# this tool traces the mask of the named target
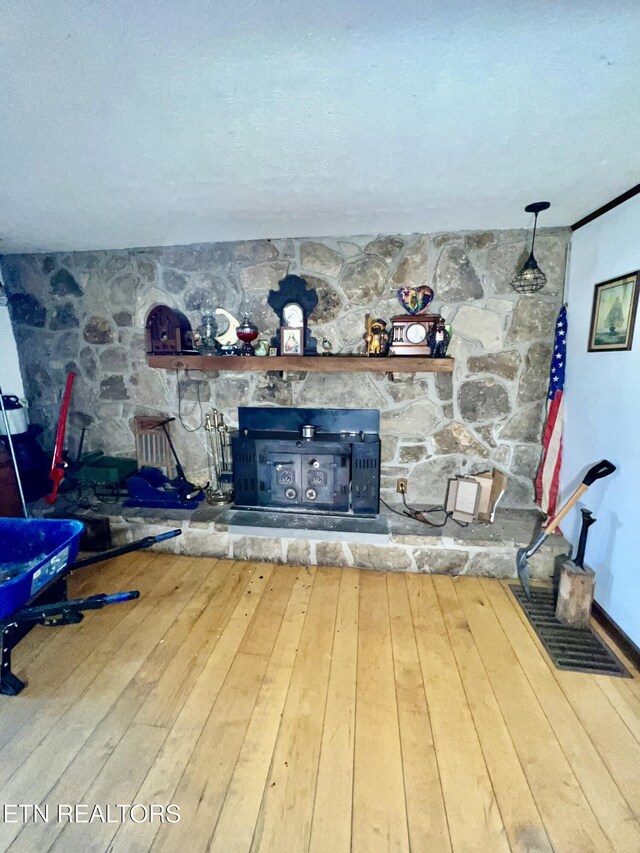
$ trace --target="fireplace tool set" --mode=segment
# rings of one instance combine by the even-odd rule
[[[222,413],[214,409],[211,414],[206,414],[204,428],[208,435],[210,455],[210,465],[211,479],[209,484],[206,488],[206,498],[208,503],[213,504],[225,503],[232,499],[232,491],[231,450],[228,429]]]

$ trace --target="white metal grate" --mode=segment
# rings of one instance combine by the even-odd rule
[[[158,428],[158,424],[166,420],[166,416],[157,417],[141,416],[136,416],[134,420],[137,459],[139,467],[148,466],[158,468],[168,477],[174,477],[172,457],[166,437],[163,430]]]

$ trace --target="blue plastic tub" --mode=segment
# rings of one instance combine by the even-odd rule
[[[55,576],[60,574],[76,560],[80,536],[84,528],[82,522],[70,520],[18,519],[0,517],[0,620],[5,619],[19,609]]]

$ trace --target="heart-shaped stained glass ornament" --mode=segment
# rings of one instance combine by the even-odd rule
[[[434,292],[429,286],[424,285],[417,287],[402,287],[398,289],[397,296],[399,301],[405,311],[411,315],[417,315],[425,312],[434,297]]]

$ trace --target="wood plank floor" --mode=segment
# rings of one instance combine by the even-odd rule
[[[0,804],[37,804],[48,817],[0,820],[0,851],[196,851],[286,853],[409,851],[416,853],[640,851],[640,677],[629,680],[560,672],[552,666],[505,584],[499,581],[139,554],[124,557],[71,577],[72,594],[140,588],[140,600],[91,613],[77,626],[35,629],[14,652],[14,670],[30,682],[19,698],[0,697]],[[56,822],[58,805],[84,804],[103,808],[91,823]],[[148,819],[150,806],[178,805],[179,823]],[[140,804],[130,820],[117,821],[117,804]]]

